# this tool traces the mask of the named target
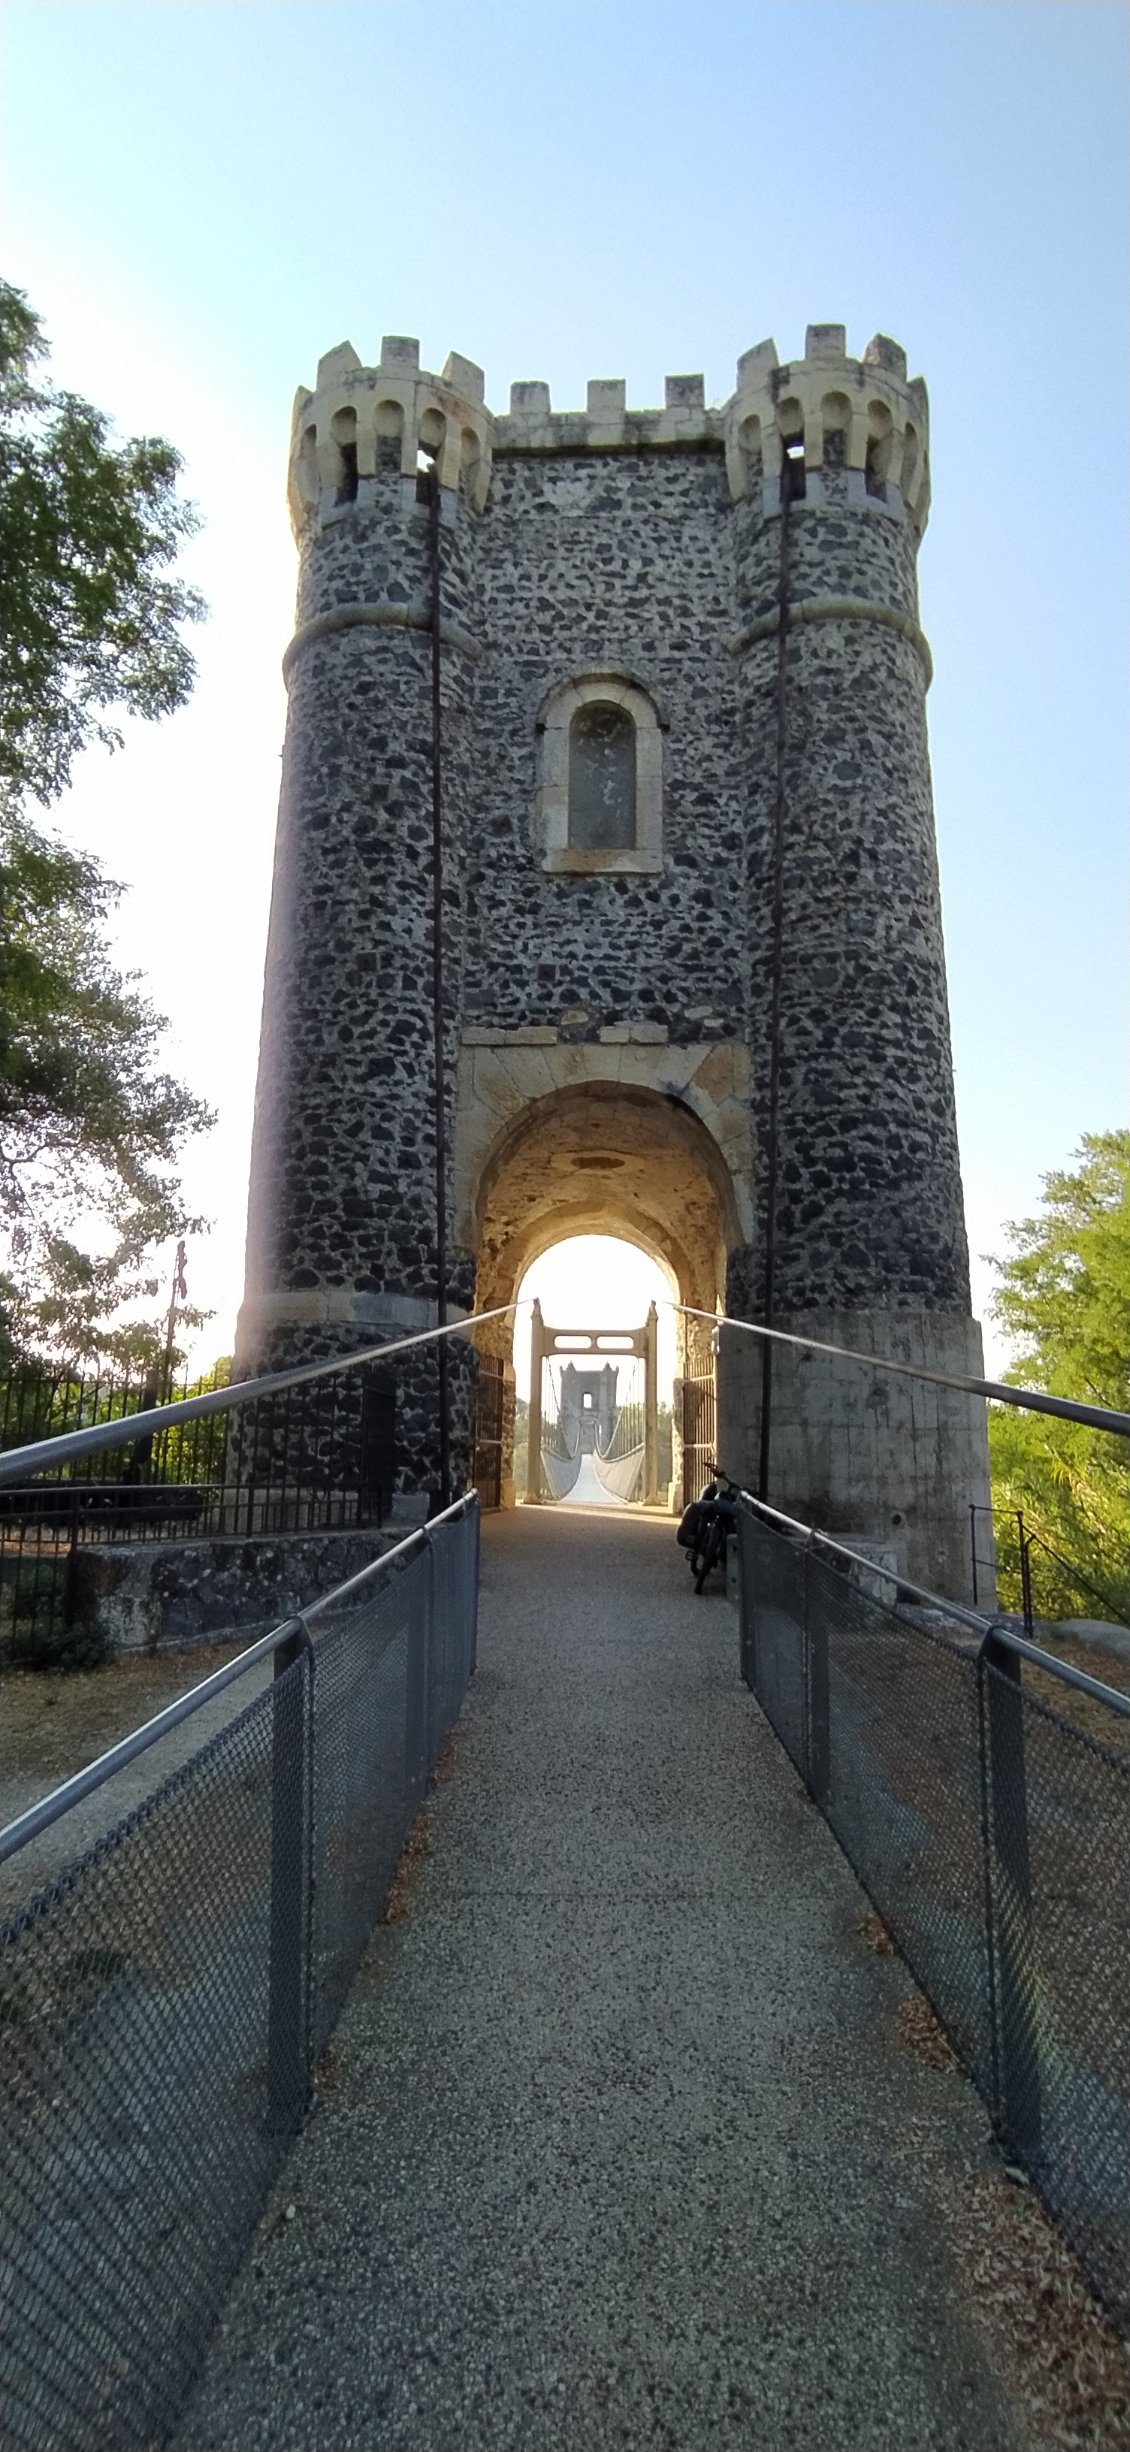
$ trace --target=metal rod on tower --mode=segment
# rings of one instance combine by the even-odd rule
[[[433,864],[432,868],[434,1113],[435,1165],[437,1327],[447,1325],[447,1245],[443,924],[443,802],[442,798],[440,481],[438,455],[432,465],[429,507],[431,578],[431,659]],[[451,1502],[448,1343],[444,1338],[437,1346],[440,1478],[440,1507],[446,1509]]]
[[[773,839],[769,1072],[766,1166],[765,1258],[763,1303],[765,1326],[774,1325],[778,1188],[782,977],[783,973],[784,847],[787,812],[787,655],[789,616],[789,518],[794,468],[787,448],[782,452],[780,553],[778,578],[774,835]],[[767,1338],[762,1351],[758,1497],[767,1502],[769,1495],[772,1405],[773,1347]]]

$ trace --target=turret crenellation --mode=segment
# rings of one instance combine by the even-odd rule
[[[760,483],[766,516],[779,510],[781,473],[786,456],[803,461],[806,496],[812,497],[825,467],[847,470],[849,495],[906,516],[918,536],[924,530],[929,506],[929,422],[927,390],[920,377],[908,382],[905,350],[884,334],[873,337],[859,362],[847,356],[845,327],[823,323],[807,327],[804,359],[781,365],[772,340],[760,343],[738,359],[737,388],[725,411],[727,466],[732,497],[738,501]]]
[[[708,406],[701,374],[667,376],[663,408],[630,408],[623,378],[597,378],[588,383],[584,410],[554,412],[548,383],[532,379],[511,384],[508,414],[495,416],[486,408],[484,372],[470,360],[452,352],[438,376],[421,369],[416,338],[386,335],[376,368],[364,367],[350,343],[341,343],[320,360],[315,391],[299,390],[294,407],[290,479],[291,518],[299,536],[354,502],[364,508],[379,473],[415,479],[422,455],[437,465],[441,486],[481,513],[488,499],[493,455],[560,450],[644,450],[691,446],[724,448],[731,498],[738,502],[760,487],[766,517],[779,509],[781,470],[786,457],[803,461],[809,496],[818,500],[821,470],[842,467],[848,474],[848,496],[903,516],[920,536],[929,504],[928,401],[922,380],[908,381],[906,354],[897,342],[876,334],[858,361],[847,356],[845,326],[817,323],[807,328],[804,357],[782,365],[772,339],[761,342],[738,359],[736,391],[722,409]]]
[[[299,539],[328,516],[353,502],[363,507],[379,474],[398,475],[414,484],[422,459],[436,465],[442,489],[463,493],[473,511],[482,511],[489,486],[493,421],[484,406],[485,381],[482,369],[457,353],[450,353],[439,377],[419,368],[419,341],[405,336],[385,336],[376,368],[364,367],[350,343],[342,343],[319,361],[316,391],[298,390],[293,411],[289,489],[292,524]]]

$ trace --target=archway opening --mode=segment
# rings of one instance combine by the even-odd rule
[[[568,1504],[632,1505],[648,1494],[645,1477],[648,1394],[654,1397],[655,1456],[652,1462],[655,1504],[669,1506],[675,1479],[674,1385],[676,1372],[679,1287],[673,1270],[641,1245],[611,1234],[572,1235],[546,1248],[525,1271],[518,1286],[519,1309],[514,1326],[515,1413],[513,1477],[518,1500],[550,1495]],[[548,1331],[606,1332],[605,1340],[591,1351],[565,1347],[540,1361],[538,1396],[545,1464],[540,1491],[531,1488],[529,1431],[532,1384],[533,1306],[536,1301]],[[612,1342],[626,1332],[643,1332],[654,1307],[654,1391],[648,1391],[646,1354]]]
[[[458,1237],[475,1259],[475,1310],[498,1313],[476,1333],[492,1418],[497,1414],[498,1485],[503,1506],[526,1494],[510,1463],[518,1400],[511,1318],[503,1315],[545,1256],[579,1240],[628,1247],[660,1273],[655,1328],[664,1321],[663,1385],[676,1418],[671,1475],[662,1481],[672,1509],[680,1503],[687,1470],[696,1478],[713,1421],[712,1323],[725,1304],[728,1267],[748,1246],[748,1186],[735,1162],[744,1153],[748,1122],[728,1051],[716,1052],[677,1093],[638,1078],[675,1064],[666,1047],[576,1047],[468,1051],[456,1143]],[[700,1391],[710,1382],[702,1433],[681,1430],[686,1390]],[[635,1301],[617,1293],[611,1326],[639,1330],[641,1283]],[[658,1426],[651,1422],[648,1489],[658,1489]],[[579,1282],[590,1302],[600,1287],[600,1271],[590,1268]],[[553,1088],[549,1053],[573,1077]],[[519,1349],[523,1402],[529,1403],[524,1343]],[[617,1271],[633,1264],[617,1256]]]

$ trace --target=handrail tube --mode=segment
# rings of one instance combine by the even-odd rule
[[[729,1327],[766,1339],[860,1363],[916,1380],[1068,1420],[1130,1438],[1130,1413],[1090,1406],[993,1381],[937,1372],[888,1357],[871,1354],[689,1306],[679,1304],[672,1306],[686,1316],[709,1320],[714,1328]]]
[[[308,1623],[379,1571],[393,1566],[421,1544],[437,1526],[460,1515],[475,1499],[471,1492],[426,1524],[421,1526],[331,1592],[277,1626],[128,1735],[0,1830],[0,1864],[8,1859],[77,1804],[225,1689],[300,1633],[308,1643]]]
[[[372,1362],[390,1358],[416,1347],[461,1334],[480,1324],[512,1314],[520,1306],[517,1302],[468,1316],[445,1327],[428,1330],[324,1361],[298,1366],[108,1422],[0,1453],[0,1487],[25,1473],[41,1471],[79,1455],[131,1444],[134,1440],[186,1421],[231,1409],[235,1405]]]
[[[774,1523],[866,1570],[872,1576],[880,1574],[897,1583],[899,1591],[973,1629],[980,1636],[982,1652],[990,1639],[1071,1687],[1112,1708],[1120,1716],[1130,1719],[1130,1697],[1112,1688],[1015,1633],[1008,1625],[911,1583],[900,1571],[891,1572],[815,1527],[807,1525],[754,1496],[740,1484],[735,1484],[744,1503],[753,1513],[773,1519]]]

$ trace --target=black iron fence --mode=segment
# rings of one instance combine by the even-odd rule
[[[495,1356],[480,1354],[478,1361],[473,1478],[483,1510],[496,1510],[501,1507],[505,1381],[503,1361]]]
[[[177,2418],[202,2350],[310,2095],[312,2080],[475,1664],[478,1508],[472,1495],[293,1622],[268,1636],[0,1836],[0,1863],[14,1858],[98,1788],[109,1805],[124,1766],[226,1692],[231,1708],[224,1725],[0,1926],[0,2006],[5,2080],[0,2119],[0,2246],[7,2279],[0,2305],[0,2378],[4,2443],[15,2452],[115,2452],[161,2442]]]
[[[1123,2323],[1130,2311],[1130,1700],[971,1611],[899,1604],[892,1579],[743,1494],[739,1514],[741,1670],[884,1920],[984,2099],[1006,2153],[1021,2163],[1071,2241],[1100,2296]]]
[[[122,1444],[71,1458],[20,1485],[0,1487],[0,1657],[33,1663],[51,1655],[62,1635],[77,1647],[94,1612],[99,1553],[119,1543],[380,1526],[391,1501],[396,1461],[396,1398],[393,1372],[369,1364],[248,1399],[229,1415],[210,1414],[133,1435],[126,1426],[157,1401],[151,1381],[76,1379],[39,1369],[12,1371],[0,1389],[0,1453],[105,1424],[122,1424]],[[228,1385],[226,1364],[214,1374],[167,1391],[169,1408]]]

